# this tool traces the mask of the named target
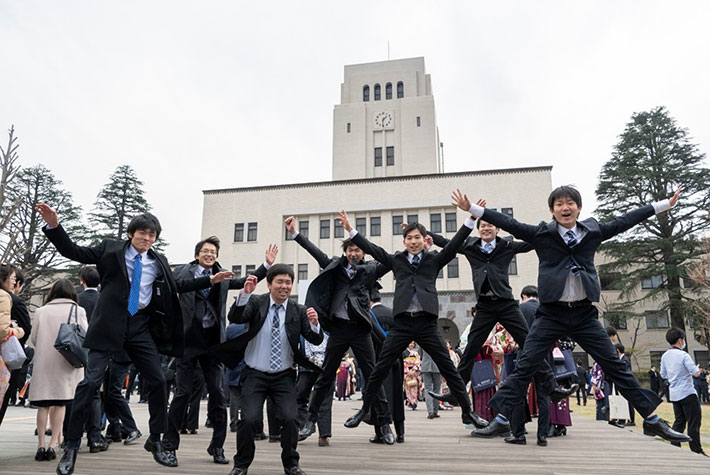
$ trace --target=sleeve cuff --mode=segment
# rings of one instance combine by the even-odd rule
[[[657,202],[654,202],[652,205],[656,214],[669,210],[673,207],[670,205],[670,201],[671,200],[668,199]]]
[[[55,229],[59,227],[59,225],[55,226],[51,226],[47,224],[46,223],[45,228],[46,230],[50,230]]]
[[[358,233],[357,229],[354,228],[349,231],[349,237],[352,238]]]
[[[470,217],[465,220],[464,225],[469,228],[472,229],[475,227],[475,221]]]
[[[316,333],[320,333],[320,323],[316,324],[318,325],[313,325],[313,324],[309,322],[311,329]]]
[[[251,293],[246,293],[242,290],[237,298],[237,306],[245,306],[249,300]]]
[[[300,234],[299,231],[294,232],[296,233],[291,234],[291,239],[294,239]]]
[[[470,209],[469,210],[469,211],[473,218],[480,218],[484,215],[485,208],[482,207],[476,204],[472,204]]]
[[[263,264],[264,267],[266,267],[264,268],[268,270],[271,266],[271,264],[268,264],[265,260]]]

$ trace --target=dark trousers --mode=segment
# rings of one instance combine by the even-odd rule
[[[147,392],[150,416],[149,420],[150,434],[157,436],[165,432],[166,428],[166,392],[165,377],[160,366],[160,356],[148,327],[148,315],[140,311],[128,320],[124,348],[144,379],[144,388]],[[72,448],[78,448],[82,437],[84,423],[91,408],[91,400],[103,381],[105,373],[114,353],[97,350],[89,350],[87,366],[85,368],[84,378],[77,387],[73,402],[70,421],[66,433],[67,447]]]
[[[230,428],[234,433],[237,429],[238,425],[238,421],[240,417],[242,405],[242,386],[229,386],[230,400]],[[269,396],[267,399],[267,416],[269,421],[270,431],[274,436],[278,436],[280,432],[280,428],[277,423],[272,401]],[[263,415],[262,418],[257,424],[254,432],[258,435],[264,433]],[[277,427],[274,431],[272,425]]]
[[[209,396],[207,414],[213,425],[213,432],[210,446],[222,449],[226,435],[227,413],[223,386],[223,371],[221,363],[212,355],[207,353],[188,359],[178,359],[176,369],[176,393],[172,400],[168,417],[168,429],[163,440],[168,443],[176,450],[179,446],[179,433],[190,397],[193,392],[196,366],[199,361],[207,388]],[[201,389],[197,399],[198,405],[201,394]]]
[[[578,405],[580,405],[580,393],[581,393],[583,400],[583,405],[586,406],[587,402],[587,395],[586,388],[584,384],[580,384],[579,387],[576,392],[577,404]]]
[[[11,398],[13,399],[21,387],[19,385],[22,368],[14,370],[12,369],[8,387],[4,397],[2,401],[2,405],[0,409],[0,423],[1,425]],[[24,385],[24,381],[22,381],[22,385]]]
[[[402,355],[400,355],[393,364],[384,381],[383,385],[392,417],[396,435],[404,435],[405,407],[405,400],[403,386],[403,382],[404,376]]]
[[[408,346],[411,341],[415,341],[430,355],[444,377],[451,391],[461,406],[463,411],[470,411],[471,404],[462,379],[450,358],[443,339],[440,334],[436,323],[437,317],[431,314],[422,313],[414,318],[407,313],[395,315],[394,324],[390,329],[384,342],[376,365],[368,379],[366,391],[363,396],[363,412],[369,412],[372,407],[385,379],[389,373],[394,362]]]
[[[672,428],[680,433],[684,432],[687,424],[688,428],[687,435],[692,438],[689,444],[690,450],[697,453],[703,452],[701,443],[699,430],[701,425],[702,417],[702,413],[700,403],[696,394],[692,394],[679,401],[673,401],[673,406],[675,418]],[[680,443],[673,443],[673,445],[680,446]]]
[[[318,420],[318,415],[320,407],[326,399],[332,399],[333,386],[342,357],[350,347],[365,378],[370,378],[375,364],[375,355],[370,330],[355,321],[333,318],[330,335],[326,347],[324,362],[322,368],[323,372],[317,380],[311,397],[309,409],[309,419],[314,422]],[[373,396],[374,409],[377,417],[376,425],[388,424],[392,421],[384,390],[378,385]]]
[[[550,425],[550,414],[549,399],[547,395],[536,391],[536,397],[538,408],[537,433],[537,438],[542,438],[547,437]]]
[[[104,407],[109,425],[109,429],[114,432],[108,435],[121,435],[121,431],[126,434],[138,430],[128,403],[121,393],[128,370],[129,363],[119,363],[113,360],[110,365],[109,370],[104,382]]]
[[[619,359],[615,347],[609,339],[599,321],[596,307],[589,305],[572,308],[556,304],[543,304],[537,309],[537,314],[529,333],[524,347],[521,351],[513,374],[509,376],[489,402],[489,406],[505,416],[510,416],[515,407],[523,404],[528,385],[540,365],[557,340],[563,336],[568,336],[578,343],[602,368],[606,376],[614,381],[622,395],[629,401],[643,417],[649,416],[661,402],[660,398],[650,390],[642,388],[636,378],[623,361]]]
[[[313,371],[299,371],[298,378],[296,384],[296,389],[298,409],[298,417],[297,421],[298,427],[302,427],[307,419],[308,415],[308,404],[314,385],[320,375]],[[317,424],[320,437],[332,437],[332,407],[333,399],[332,395],[335,389],[335,380],[333,380],[330,390],[330,397],[326,397],[320,406],[317,416]]]
[[[295,382],[296,376],[296,371],[291,369],[277,373],[266,373],[245,367],[241,375],[242,392],[243,396],[241,399],[242,405],[241,417],[237,427],[237,452],[234,458],[235,466],[241,468],[247,468],[253,462],[255,451],[254,437],[263,419],[263,405],[268,395],[273,399],[276,417],[281,428],[280,439],[282,451],[281,457],[284,468],[290,468],[299,465],[299,455],[297,451],[298,436],[297,417],[296,390]]]
[[[196,371],[191,392],[186,405],[185,406],[185,412],[179,429],[197,430],[199,426],[199,416],[200,404],[205,385],[205,381],[200,371]],[[169,425],[170,423],[170,410],[168,415]]]
[[[101,392],[97,388],[91,401],[91,408],[88,415],[85,427],[89,443],[101,441],[101,424],[103,416],[103,410]]]

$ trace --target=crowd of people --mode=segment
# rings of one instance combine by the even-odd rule
[[[404,250],[391,253],[366,239],[352,226],[344,210],[338,216],[347,236],[340,256],[328,256],[297,231],[297,221],[291,216],[284,223],[289,236],[315,258],[322,271],[309,287],[304,306],[290,298],[294,277],[292,267],[276,262],[278,247],[268,246],[262,267],[239,279],[218,264],[220,240],[211,236],[195,244],[194,261],[172,270],[163,255],[152,249],[161,232],[159,220],[149,212],[135,217],[128,225],[128,240],[106,240],[97,246],[77,246],[61,225],[56,212],[43,203],[36,207],[46,224],[42,231],[63,256],[86,265],[80,273],[81,293],[66,279],[57,280],[32,318],[16,296],[19,270],[4,264],[0,270],[0,342],[12,336],[34,347],[32,377],[26,397],[37,409],[38,461],[56,459],[59,444],[64,448],[56,470],[61,475],[73,474],[84,433],[91,453],[106,451],[111,441],[130,445],[142,437],[126,402],[136,378],[151,415],[144,447],[161,466],[176,467],[181,436],[198,430],[191,422],[205,393],[212,436],[206,451],[215,464],[229,464],[224,451],[227,428],[236,433],[237,450],[230,475],[246,475],[255,455],[255,440],[264,439],[264,405],[267,413],[269,440],[281,443],[281,459],[286,475],[303,475],[297,445],[318,430],[320,447],[329,445],[333,399],[348,399],[360,385],[362,407],[344,423],[349,429],[368,422],[375,431],[369,442],[389,445],[405,442],[405,405],[414,411],[424,397],[429,419],[437,418],[439,409],[461,408],[461,422],[475,427],[472,437],[503,437],[506,444],[526,444],[525,422],[538,415],[537,445],[546,446],[548,437],[564,436],[571,423],[569,396],[586,397],[588,383],[597,402],[618,390],[631,412],[642,415],[644,432],[699,450],[699,399],[692,382],[703,375],[684,352],[685,334],[672,328],[667,337],[671,348],[662,359],[660,377],[669,381],[669,395],[677,414],[672,428],[654,412],[661,401],[658,392],[640,387],[621,346],[600,326],[595,305],[600,293],[593,260],[600,242],[676,205],[680,189],[668,200],[643,207],[603,224],[593,219],[578,221],[582,197],[574,187],[559,187],[547,199],[554,220],[533,227],[486,208],[485,199],[474,204],[457,189],[452,196],[453,204],[471,215],[451,239],[427,231],[421,223],[405,223],[402,234]],[[443,340],[437,325],[439,307],[436,286],[438,272],[460,252],[471,264],[476,301],[471,322],[456,349]],[[535,250],[539,259],[538,286],[526,286],[519,301],[512,294],[507,271],[514,255]],[[65,323],[83,337],[83,364],[78,366],[53,346]],[[21,367],[10,375],[2,363],[3,412],[21,382]],[[390,271],[395,275],[393,307],[382,305],[377,280]],[[575,345],[580,345],[597,361],[590,375],[571,358]],[[259,280],[266,278],[268,293],[254,295]],[[240,291],[230,306],[227,302],[228,290]],[[500,238],[501,228],[520,240]],[[101,431],[103,414],[109,422],[104,436]],[[475,227],[479,237],[468,237]]]

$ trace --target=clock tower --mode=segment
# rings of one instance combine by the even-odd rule
[[[333,180],[341,180],[441,173],[439,138],[430,75],[426,74],[424,61],[422,57],[345,66],[344,81],[341,85],[341,103],[334,107],[333,134]]]

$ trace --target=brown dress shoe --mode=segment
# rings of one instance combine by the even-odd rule
[[[321,447],[325,447],[330,445],[329,442],[329,438],[327,437],[319,437],[318,442],[318,446]]]

